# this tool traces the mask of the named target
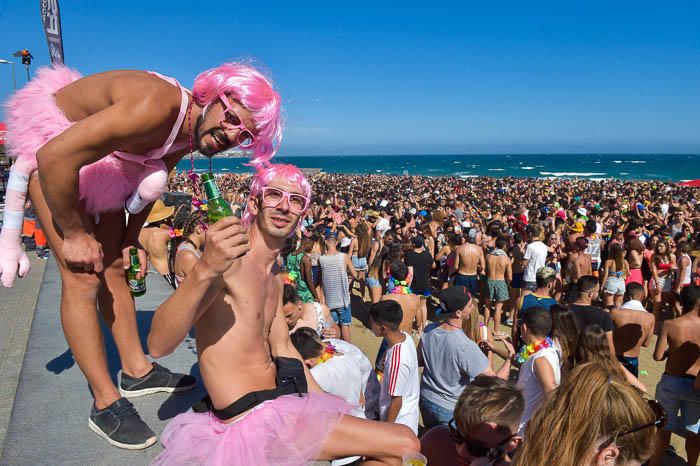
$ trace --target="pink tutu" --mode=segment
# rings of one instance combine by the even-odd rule
[[[259,405],[237,421],[227,424],[222,422],[211,413],[195,413],[191,411],[176,416],[167,426],[160,438],[165,450],[150,464],[166,466],[174,465],[241,466],[300,466],[317,459],[326,440],[343,414],[349,414],[350,406],[341,398],[322,393],[312,393],[301,396],[296,394],[283,396]]]

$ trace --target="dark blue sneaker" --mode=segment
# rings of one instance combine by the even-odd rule
[[[153,369],[143,377],[135,378],[123,373],[122,374],[119,390],[122,396],[127,397],[137,397],[162,392],[166,392],[170,393],[187,391],[193,389],[196,385],[196,379],[190,375],[174,373],[156,363],[153,363]]]
[[[119,448],[132,450],[148,448],[156,443],[156,434],[141,419],[131,402],[124,398],[120,398],[105,409],[99,410],[93,405],[89,419],[88,427],[112,445]]]

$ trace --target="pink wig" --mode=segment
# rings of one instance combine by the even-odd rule
[[[251,164],[257,167],[269,161],[274,155],[282,139],[281,102],[280,96],[273,88],[271,79],[252,67],[242,63],[231,62],[200,73],[195,79],[193,87],[193,97],[198,104],[205,106],[216,100],[222,93],[233,97],[252,112],[257,130]]]
[[[290,184],[298,184],[302,189],[302,193],[310,199],[312,190],[310,184],[301,171],[295,165],[281,164],[270,164],[263,168],[258,168],[257,172],[253,177],[251,182],[249,198],[254,198],[262,193],[262,188],[268,185],[273,179],[277,178],[281,179]],[[249,226],[253,223],[255,216],[247,208],[242,218],[243,225]]]

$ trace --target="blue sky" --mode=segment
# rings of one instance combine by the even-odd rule
[[[197,72],[232,59],[254,58],[271,72],[286,105],[286,132],[280,153],[288,155],[319,154],[563,152],[700,152],[700,1],[663,1],[409,2],[270,2],[151,0],[92,1],[60,0],[67,64],[86,74],[118,68],[151,69],[173,76],[189,87]],[[0,0],[0,58],[10,59],[13,51],[26,47],[33,53],[36,65],[48,64],[48,55],[39,14],[39,0]],[[11,67],[0,64],[0,103],[12,90]],[[18,84],[26,80],[23,67],[16,67]]]

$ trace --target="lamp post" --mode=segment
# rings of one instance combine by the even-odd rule
[[[16,91],[16,82],[15,71],[14,62],[3,59],[0,59],[0,64],[10,64],[12,67],[13,86],[13,90]]]
[[[26,49],[22,49],[14,53],[13,56],[17,57],[21,57],[21,61],[25,66],[27,75],[27,79],[29,82],[30,78],[29,68],[33,57],[30,52]]]

